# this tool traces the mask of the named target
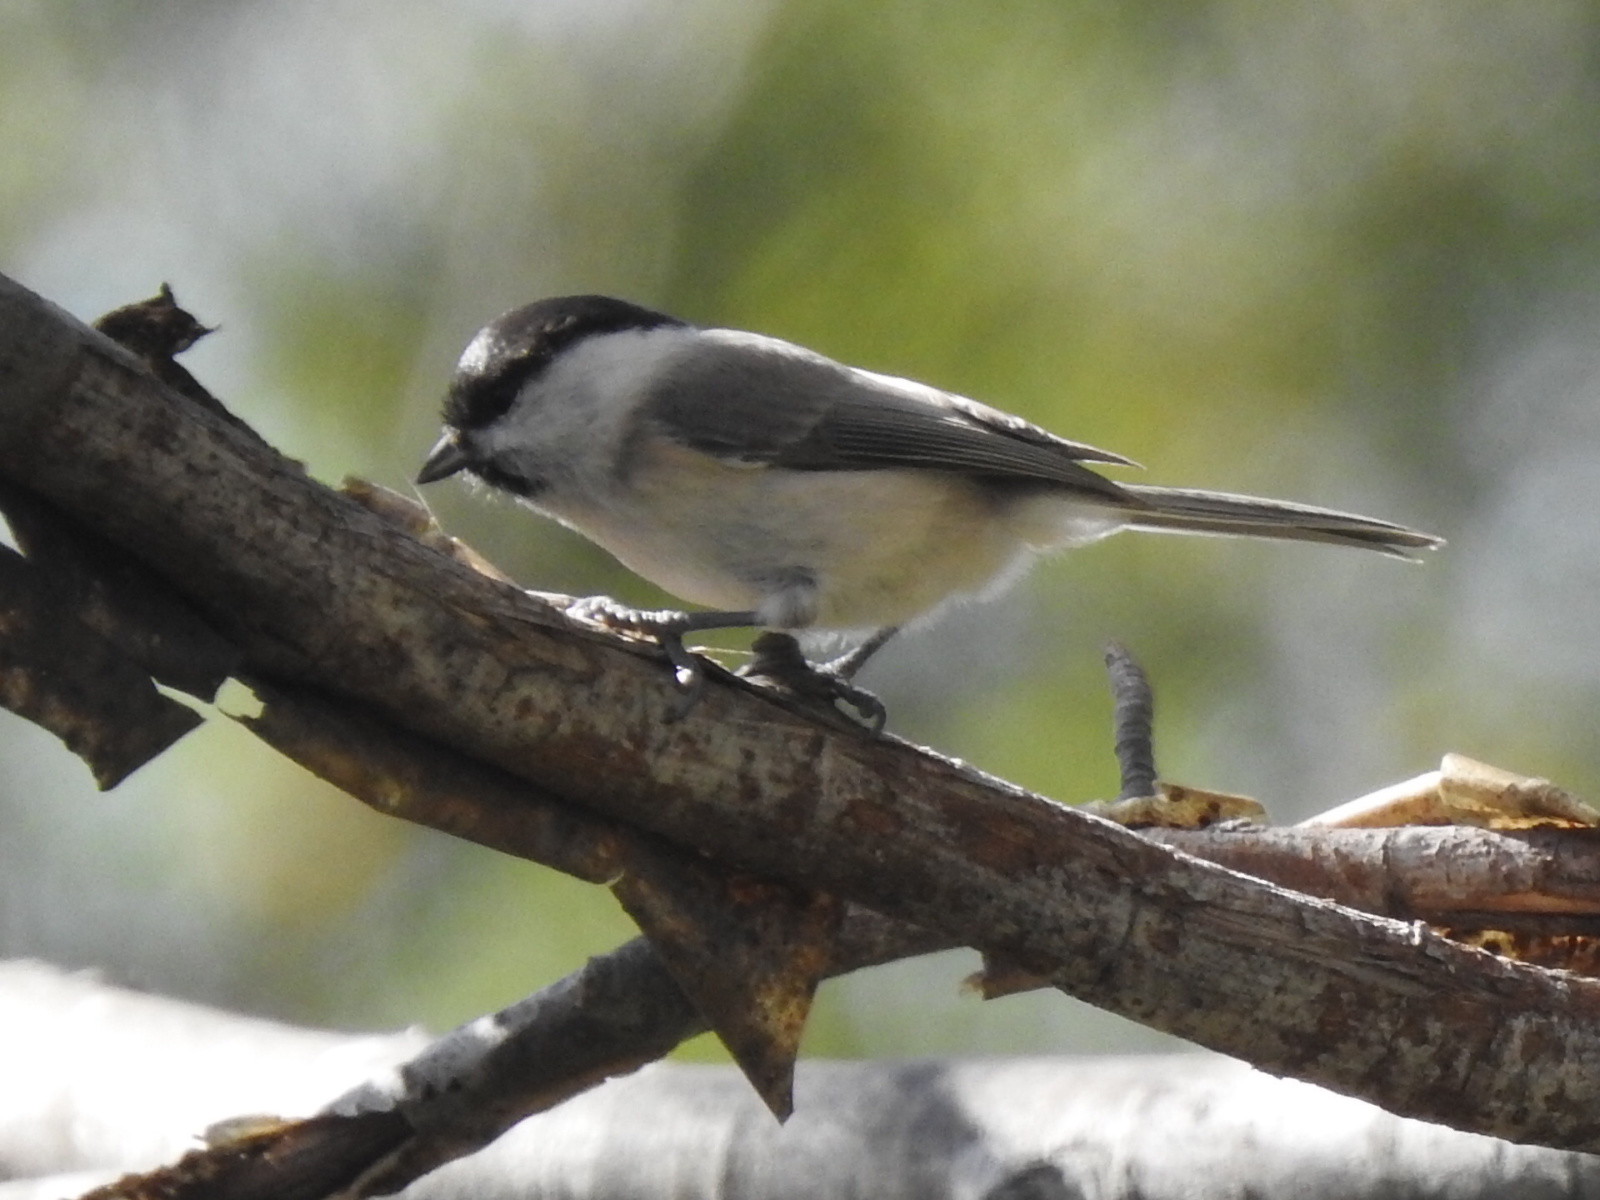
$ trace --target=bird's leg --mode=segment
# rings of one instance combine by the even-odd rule
[[[738,673],[741,677],[769,679],[803,698],[831,707],[840,700],[852,707],[873,735],[880,734],[886,721],[886,709],[876,696],[850,682],[865,662],[891,638],[897,627],[890,626],[873,633],[865,642],[830,662],[816,667],[806,660],[792,634],[769,630],[759,635],[752,645],[752,658]],[[761,626],[761,614],[754,611],[685,612],[676,610],[645,610],[627,606],[605,595],[578,599],[565,609],[570,616],[610,628],[644,634],[656,640],[674,668],[675,682],[684,695],[670,717],[674,722],[690,714],[704,693],[703,663],[683,643],[684,634],[715,629]]]
[[[899,625],[890,625],[877,630],[859,645],[825,664],[821,664],[820,670],[846,681],[852,680],[869,659],[877,653],[899,630]]]

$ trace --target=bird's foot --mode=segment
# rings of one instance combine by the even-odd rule
[[[795,638],[787,633],[767,631],[753,641],[751,659],[738,673],[741,677],[771,680],[802,699],[833,710],[840,701],[853,710],[857,719],[874,737],[881,733],[886,722],[886,708],[876,696],[849,681],[849,669],[856,664],[851,655],[817,667],[805,659]]]
[[[675,610],[644,610],[625,605],[604,595],[580,598],[565,608],[567,615],[613,630],[643,634],[657,641],[674,669],[674,680],[682,695],[668,719],[675,722],[687,716],[699,702],[704,692],[705,680],[703,664],[683,643],[683,635],[697,627],[693,615]]]

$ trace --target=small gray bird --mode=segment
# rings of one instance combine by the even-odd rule
[[[1246,536],[1362,547],[1405,558],[1442,540],[1401,525],[1294,503],[1207,491],[1115,483],[1083,464],[1135,465],[1117,454],[1060,438],[1015,416],[917,382],[854,368],[775,337],[694,325],[616,298],[575,296],[545,299],[507,313],[480,331],[461,357],[443,409],[444,431],[417,477],[424,484],[464,471],[582,534],[645,578],[711,612],[643,614],[601,601],[590,613],[659,636],[687,681],[696,671],[679,638],[687,631],[724,627],[867,631],[862,647],[826,669],[838,696],[873,709],[847,679],[898,627],[956,597],[984,595],[1016,577],[1035,552],[1083,545],[1123,529]]]

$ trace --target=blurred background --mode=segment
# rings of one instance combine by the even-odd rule
[[[1045,562],[1003,598],[949,614],[893,643],[863,678],[890,706],[891,729],[1069,804],[1116,792],[1101,648],[1113,636],[1134,649],[1155,682],[1164,776],[1259,797],[1281,823],[1436,766],[1453,749],[1600,797],[1600,520],[1600,3],[1412,0],[905,3],[894,0],[457,0],[164,0],[0,0],[0,269],[86,320],[171,282],[181,303],[220,329],[184,360],[235,411],[329,484],[355,474],[404,490],[437,431],[437,405],[456,357],[475,329],[507,308],[553,293],[612,292],[695,320],[782,335],[856,364],[956,389],[1147,465],[1149,481],[1250,491],[1353,509],[1442,533],[1451,545],[1421,566],[1320,547],[1128,536]],[[374,816],[216,720],[108,795],[47,735],[0,713],[0,953],[99,968],[114,980],[304,1022],[351,1028],[447,1026],[510,1001],[631,936],[609,895],[527,864]],[[957,953],[829,984],[808,1038],[811,1054],[867,1055],[1166,1048],[1169,1041],[1050,993],[981,1004],[958,989],[975,958]],[[666,601],[575,536],[447,483],[426,495],[443,523],[530,587]]]

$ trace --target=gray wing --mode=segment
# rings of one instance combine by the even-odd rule
[[[645,411],[664,435],[703,452],[744,463],[807,470],[914,469],[956,471],[996,481],[1030,482],[1090,491],[1134,508],[1141,504],[1121,488],[1080,464],[1085,461],[1132,465],[1122,456],[1059,438],[1010,414],[913,382],[851,368],[792,344],[758,335],[716,330],[671,365],[646,399]]]

